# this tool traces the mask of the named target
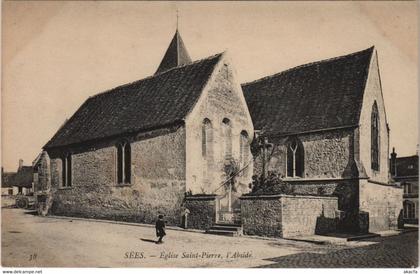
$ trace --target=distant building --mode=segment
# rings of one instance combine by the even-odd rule
[[[12,177],[17,173],[15,172],[5,172],[4,173],[3,166],[1,172],[2,172],[1,177],[2,175],[1,188],[1,194],[2,196],[7,195],[13,195]]]
[[[19,160],[19,166],[17,172],[4,172],[2,167],[2,190],[1,195],[16,195],[21,194],[25,195],[33,191],[33,171],[32,166],[23,166],[23,160]]]
[[[404,190],[403,197],[403,214],[405,223],[418,223],[418,211],[419,203],[418,196],[419,184],[418,169],[419,159],[418,155],[416,155],[405,157],[397,157],[394,148],[391,154],[391,174],[393,179],[402,186]]]

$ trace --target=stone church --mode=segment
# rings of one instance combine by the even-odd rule
[[[246,84],[239,83],[232,61],[226,52],[196,61],[192,61],[177,30],[154,75],[104,92],[88,98],[68,121],[64,124],[44,147],[39,168],[39,188],[50,194],[50,214],[153,223],[158,214],[164,214],[169,224],[180,225],[186,208],[190,213],[190,227],[207,228],[217,222],[240,222],[244,194],[248,193],[252,176],[274,171],[282,174],[284,180],[293,185],[296,195],[337,197],[335,213],[343,230],[355,230],[366,224],[373,231],[394,226],[402,204],[401,189],[390,184],[388,161],[389,131],[383,99],[376,51],[373,47],[356,53],[296,67]],[[251,144],[262,137],[269,145],[269,157],[251,153]],[[232,177],[225,168],[236,167],[234,188],[225,186]]]

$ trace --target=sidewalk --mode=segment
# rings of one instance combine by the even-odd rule
[[[381,231],[373,233],[363,234],[359,235],[340,233],[333,233],[325,235],[314,235],[298,236],[283,238],[285,240],[297,241],[311,243],[320,245],[325,244],[336,244],[341,245],[351,241],[358,241],[371,238],[382,237],[394,236],[410,232],[418,231],[418,226],[411,225],[402,229]],[[128,222],[108,220],[84,218],[61,216],[49,215],[48,218],[52,218],[70,220],[77,220],[91,222],[99,222],[132,226],[138,226],[143,227],[154,228],[154,224],[147,224]],[[186,232],[205,233],[205,230],[191,229],[185,229],[180,227],[172,226],[165,227],[170,230]],[[277,238],[272,238],[260,236],[248,235],[244,235],[241,237],[264,240],[274,240]]]

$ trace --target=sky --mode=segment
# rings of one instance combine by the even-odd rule
[[[395,147],[399,156],[414,155],[416,151],[418,128],[418,6],[416,1],[396,2],[230,2],[60,2],[2,1],[2,86],[1,101],[2,129],[1,133],[2,149],[2,165],[6,171],[16,170],[20,158],[29,166],[46,143],[58,129],[78,108],[88,97],[122,84],[138,80],[151,75],[155,72],[176,29],[176,10],[179,14],[179,30],[190,55],[194,61],[227,50],[232,59],[240,81],[248,82],[298,65],[359,51],[374,45],[377,50],[387,117],[390,128],[390,148]]]

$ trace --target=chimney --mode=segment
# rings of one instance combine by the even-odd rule
[[[392,177],[397,176],[397,171],[396,162],[397,154],[395,152],[395,147],[393,147],[391,155],[390,164],[390,172]]]
[[[23,159],[19,159],[19,166],[18,170],[20,170],[23,166]]]

